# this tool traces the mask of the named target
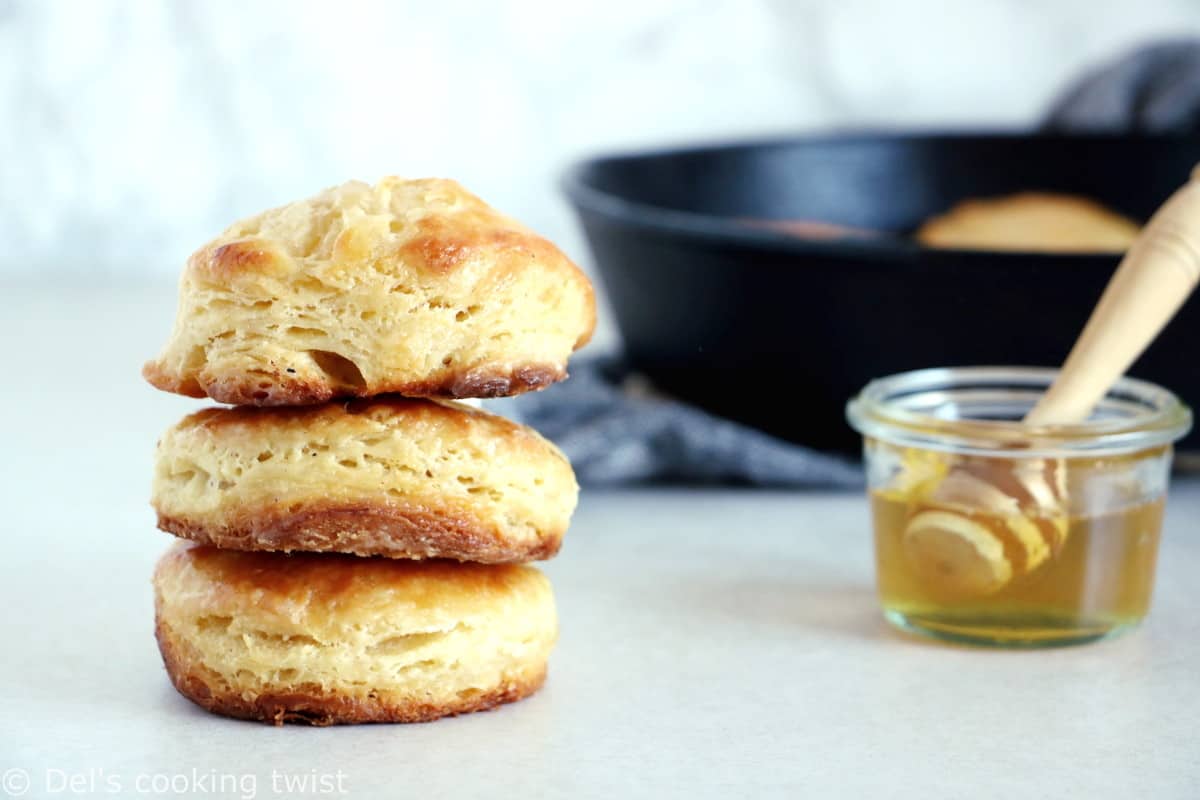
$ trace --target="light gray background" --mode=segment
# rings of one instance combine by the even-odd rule
[[[1160,0],[1146,2],[990,0],[962,2],[835,0],[511,0],[504,2],[349,2],[0,0],[0,277],[82,280],[89,283],[149,277],[172,280],[189,251],[235,218],[353,177],[372,179],[386,173],[452,176],[552,238],[582,261],[586,253],[554,183],[565,162],[594,151],[688,140],[859,125],[1025,125],[1033,122],[1065,82],[1085,66],[1151,39],[1200,32],[1200,2]]]

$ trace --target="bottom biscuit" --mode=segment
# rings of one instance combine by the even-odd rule
[[[542,685],[557,626],[549,580],[533,567],[398,561],[333,555],[245,553],[181,544],[164,555],[155,573],[156,634],[166,669],[178,692],[199,705],[218,714],[279,724],[291,722],[319,725],[372,722],[416,722],[490,708],[531,695]]]
[[[419,697],[382,697],[371,691],[364,697],[354,697],[314,684],[290,686],[284,690],[244,695],[234,690],[223,676],[208,668],[195,657],[194,649],[179,641],[173,631],[161,624],[156,627],[156,636],[166,669],[177,692],[210,712],[239,719],[262,721],[274,724],[295,723],[323,726],[338,724],[426,722],[443,717],[486,710],[527,697],[541,688],[546,676],[546,665],[507,678],[501,685],[489,690],[477,690],[438,702]],[[180,654],[190,650],[191,658]]]

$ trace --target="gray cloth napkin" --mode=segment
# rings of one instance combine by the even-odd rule
[[[741,424],[718,418],[687,404],[656,395],[616,360],[592,360],[572,364],[572,379],[542,392],[498,402],[498,410],[537,428],[565,451],[583,485],[604,486],[649,482],[730,483],[780,487],[857,488],[864,484],[860,465],[787,442]],[[1062,95],[1044,121],[1043,130],[1066,132],[1194,132],[1200,124],[1200,43],[1171,42],[1148,46],[1091,72]]]
[[[495,410],[532,426],[560,447],[571,461],[581,484],[591,486],[612,486],[635,483],[729,483],[746,485],[827,488],[859,488],[864,484],[860,465],[775,438],[752,428],[714,416],[685,403],[659,396],[616,360],[595,359],[572,364],[570,380],[543,391],[487,404]]]
[[[1061,95],[1046,118],[1042,129],[1052,132],[1139,133],[1181,134],[1194,133],[1200,125],[1200,43],[1191,39],[1152,44],[1129,53],[1088,73]]]

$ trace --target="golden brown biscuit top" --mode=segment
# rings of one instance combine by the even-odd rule
[[[432,611],[442,614],[469,613],[531,590],[542,591],[545,578],[537,570],[521,565],[486,565],[466,563],[368,558],[349,555],[304,553],[283,554],[224,550],[192,543],[180,543],[162,557],[156,570],[155,583],[197,613],[219,614],[253,606],[255,613],[299,622],[307,618],[310,623],[327,622],[332,616],[384,623],[389,610]],[[377,613],[385,618],[370,620]]]
[[[263,278],[297,279],[307,275],[332,288],[349,286],[365,275],[444,277],[473,265],[503,270],[519,268],[536,262],[541,269],[561,270],[582,278],[582,273],[556,246],[493,208],[452,180],[431,178],[412,180],[386,176],[373,186],[355,180],[326,190],[313,197],[269,210],[235,223],[190,257],[185,275],[203,283],[219,285],[255,285]]]
[[[241,406],[202,409],[187,416],[179,423],[178,428],[202,427],[215,431],[229,428],[246,429],[276,429],[294,426],[309,428],[341,423],[352,424],[356,423],[411,424],[422,420],[450,425],[464,433],[470,432],[472,425],[485,427],[494,434],[517,434],[528,430],[508,419],[455,401],[406,397],[386,394],[367,398],[338,401],[321,405],[268,407]]]
[[[188,415],[174,427],[179,431],[193,431],[228,436],[271,436],[285,431],[327,436],[331,433],[346,436],[382,431],[402,431],[411,436],[422,427],[460,436],[467,440],[504,439],[510,447],[530,447],[564,458],[551,444],[532,429],[495,414],[453,401],[402,397],[397,395],[379,395],[374,397],[307,406],[207,408]]]

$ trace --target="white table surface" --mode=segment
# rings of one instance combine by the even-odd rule
[[[167,780],[185,797],[711,796],[1195,798],[1200,792],[1200,482],[1174,485],[1153,613],[1142,629],[1115,641],[1045,652],[995,652],[926,644],[890,631],[881,620],[874,595],[866,503],[858,496],[792,492],[662,490],[586,492],[561,555],[545,566],[557,589],[562,631],[546,688],[526,701],[491,712],[421,725],[278,729],[210,716],[176,695],[165,677],[152,636],[151,568],[169,538],[156,531],[146,503],[152,446],[160,430],[197,403],[156,393],[138,379],[139,364],[159,346],[172,312],[169,292],[97,290],[54,293],[0,286],[5,378],[0,400],[3,435],[0,582],[0,797],[28,782],[28,796],[138,796]],[[325,780],[303,791],[274,791],[272,772]]]

